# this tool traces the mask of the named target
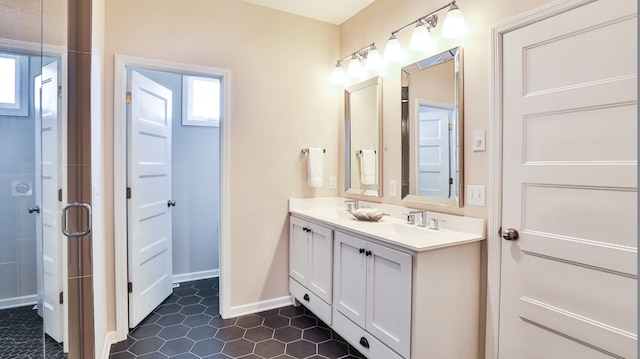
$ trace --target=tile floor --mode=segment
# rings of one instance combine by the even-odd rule
[[[43,335],[43,322],[41,317],[37,313],[33,305],[29,306],[0,310],[0,358],[25,359],[37,359],[41,358],[54,359],[64,359],[68,356],[63,353],[63,349],[62,344],[56,342],[47,335]],[[45,344],[43,349],[43,340]]]
[[[282,359],[355,359],[364,357],[304,307],[286,307],[226,320],[220,318],[218,303],[218,279],[213,279],[184,283],[174,289],[174,293],[137,327],[129,333],[127,340],[112,345],[109,359],[152,358],[232,358],[255,359],[267,358]]]

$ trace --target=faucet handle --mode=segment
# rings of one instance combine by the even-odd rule
[[[430,221],[432,223],[430,227],[428,228],[432,229],[437,230],[439,229],[439,222],[446,222],[445,220],[436,218],[431,218]]]
[[[413,212],[405,213],[405,214],[407,217],[407,223],[412,225],[416,224],[416,217],[417,213],[414,212],[416,211],[411,211]]]
[[[426,214],[427,216],[426,210],[413,210],[415,211],[410,211],[410,214],[414,214],[415,216],[419,215],[420,217],[420,221],[418,222],[418,226],[421,227],[425,227],[427,226],[426,221],[427,223],[427,219]]]
[[[347,204],[347,210],[350,212],[358,209],[358,200],[347,200],[343,201]]]

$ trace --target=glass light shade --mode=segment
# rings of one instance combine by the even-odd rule
[[[354,57],[353,56],[349,63],[349,65],[347,71],[347,75],[349,78],[353,78],[360,77],[363,75],[363,67],[361,62],[358,58]]]
[[[394,34],[388,41],[385,48],[384,54],[384,58],[385,62],[398,62],[403,59],[403,55],[401,46],[397,38]]]
[[[366,62],[366,66],[365,66],[367,71],[376,71],[382,69],[384,66],[383,60],[379,52],[376,48],[373,48],[373,49],[369,51],[367,57]]]
[[[341,84],[346,82],[346,76],[344,71],[341,65],[337,64],[333,71],[331,78],[331,82],[337,84]]]
[[[410,46],[411,50],[421,52],[429,50],[431,47],[433,42],[431,37],[430,32],[425,25],[419,23],[415,28],[411,37]]]
[[[466,33],[466,25],[464,19],[460,10],[456,5],[452,5],[449,10],[444,20],[442,31],[441,35],[446,38],[458,38],[464,36]]]

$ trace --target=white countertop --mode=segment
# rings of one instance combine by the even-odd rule
[[[336,197],[322,197],[324,198],[289,199],[289,210],[291,214],[327,225],[337,230],[359,233],[377,240],[417,252],[424,251],[478,241],[485,239],[485,220],[481,219],[451,215],[435,212],[427,212],[427,219],[436,218],[443,220],[438,230],[407,224],[405,213],[410,212],[411,208],[359,201],[362,206],[379,209],[388,215],[383,216],[381,220],[377,222],[359,221],[346,210],[346,198]]]

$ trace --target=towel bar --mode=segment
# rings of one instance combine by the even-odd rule
[[[301,153],[306,154],[310,153],[309,152],[309,149],[307,148],[303,148],[301,151]],[[323,149],[323,153],[326,153],[326,149]]]
[[[356,151],[356,155],[362,155],[363,150],[356,150],[355,153]],[[376,149],[375,151],[374,149],[374,154],[377,153]]]

